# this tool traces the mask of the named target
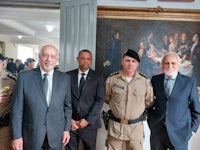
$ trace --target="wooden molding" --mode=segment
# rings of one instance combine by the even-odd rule
[[[97,12],[97,17],[100,18],[106,18],[125,19],[133,19],[152,20],[164,20],[183,21],[200,21],[200,10],[195,10],[169,9],[163,8],[159,6],[155,8],[138,8],[120,7],[113,7],[99,6]]]

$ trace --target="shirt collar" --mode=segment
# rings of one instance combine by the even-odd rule
[[[82,72],[79,68],[78,71],[81,76],[81,73],[85,73],[86,77],[89,71],[89,69],[84,72]]]
[[[47,74],[51,77],[52,77],[54,72],[54,69],[53,69],[48,73]],[[42,78],[43,76],[46,72],[40,67]]]

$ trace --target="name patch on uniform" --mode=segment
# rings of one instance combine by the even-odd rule
[[[116,84],[114,84],[114,86],[120,88],[120,89],[124,89],[124,87],[120,85]]]

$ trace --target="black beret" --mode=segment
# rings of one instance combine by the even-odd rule
[[[1,53],[0,56],[0,60],[5,60],[5,58]]]
[[[128,56],[131,57],[135,59],[139,62],[140,62],[140,59],[138,54],[136,54],[138,53],[133,50],[129,49],[124,53],[123,57],[124,56]]]

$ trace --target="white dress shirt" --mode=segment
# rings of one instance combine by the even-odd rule
[[[83,72],[79,70],[78,71],[78,85],[79,87],[80,80],[82,76],[82,75],[80,74],[85,73],[84,78],[86,80],[89,70],[89,68],[87,71]]]
[[[43,79],[45,73],[49,75],[47,75],[48,84],[47,97],[46,98],[48,106],[50,105],[51,98],[52,94],[53,80],[53,76],[54,70],[53,70],[48,73],[45,72],[41,69],[43,68],[40,68],[41,72],[42,78]]]

